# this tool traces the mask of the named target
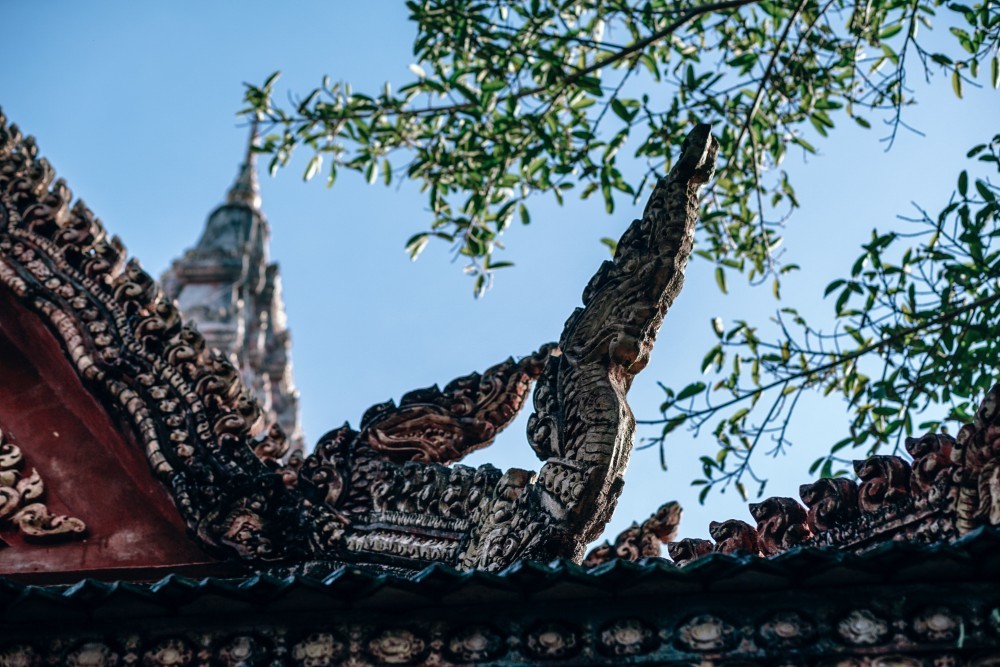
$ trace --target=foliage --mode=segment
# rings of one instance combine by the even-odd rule
[[[274,101],[277,74],[246,89],[247,110],[271,125],[261,152],[272,154],[272,172],[287,164],[297,149],[311,152],[304,175],[307,181],[325,171],[329,186],[345,168],[386,184],[413,178],[427,194],[432,220],[405,245],[414,259],[432,239],[442,239],[467,259],[477,295],[487,289],[495,271],[511,264],[498,259],[501,237],[515,221],[530,224],[532,197],[549,193],[560,203],[575,189],[583,199],[599,193],[609,214],[622,195],[636,201],[666,171],[691,122],[713,122],[725,160],[711,186],[698,232],[696,256],[715,264],[717,285],[724,293],[734,272],[755,284],[770,281],[778,298],[780,276],[798,267],[776,256],[783,227],[798,204],[791,176],[780,168],[789,151],[817,152],[812,143],[848,120],[867,129],[880,120],[887,148],[905,125],[904,108],[914,101],[906,81],[914,75],[946,75],[956,96],[985,78],[995,88],[999,83],[1000,8],[990,0],[969,6],[941,0],[726,0],[692,3],[661,0],[500,0],[415,0],[407,3],[417,30],[411,82],[368,95],[332,79],[285,106]],[[776,336],[748,322],[712,322],[717,340],[702,365],[709,378],[666,393],[656,444],[680,426],[711,430],[718,444],[717,456],[703,456],[702,499],[711,489],[732,484],[744,495],[748,481],[765,488],[751,463],[758,450],[780,453],[796,403],[806,390],[843,394],[853,413],[850,434],[814,463],[813,473],[838,475],[848,448],[899,451],[900,439],[918,428],[938,428],[938,420],[913,425],[914,417],[946,404],[949,419],[964,418],[988,381],[978,372],[999,357],[988,326],[999,320],[996,186],[985,177],[962,172],[954,200],[936,217],[922,211],[906,232],[875,232],[848,276],[829,285],[838,324],[833,333],[817,331],[791,306],[778,312]],[[998,164],[996,140],[971,151],[978,169]]]
[[[837,330],[828,334],[812,329],[795,308],[782,308],[775,320],[780,335],[774,340],[763,340],[757,327],[742,321],[725,331],[722,321],[712,322],[718,341],[705,357],[701,368],[713,375],[714,386],[699,381],[676,393],[667,387],[662,420],[663,432],[654,442],[661,445],[669,432],[684,424],[698,428],[711,424],[719,447],[716,457],[702,456],[703,477],[693,483],[702,486],[702,499],[711,488],[733,483],[745,497],[745,480],[755,481],[761,494],[766,482],[753,472],[753,455],[762,447],[778,455],[786,443],[786,433],[797,402],[806,390],[842,394],[853,413],[850,433],[814,462],[810,472],[826,476],[847,475],[850,461],[842,457],[853,448],[864,448],[869,455],[888,448],[893,455],[902,453],[902,439],[922,430],[938,430],[946,420],[971,421],[976,405],[992,384],[1000,347],[995,331],[1000,318],[1000,186],[962,171],[951,200],[936,217],[919,208],[919,217],[909,220],[910,230],[882,233],[875,229],[846,278],[834,280],[823,295],[833,297]],[[999,134],[988,144],[977,145],[969,153],[977,170],[996,172],[1000,164]],[[945,417],[914,424],[914,416],[946,405]],[[726,400],[713,403],[710,392],[726,396]],[[759,403],[768,409],[763,415],[751,409]]]
[[[248,108],[274,125],[263,149],[273,155],[272,170],[286,164],[297,146],[313,151],[304,172],[307,180],[326,170],[329,185],[343,168],[363,173],[369,182],[415,178],[426,192],[433,217],[428,230],[409,239],[407,249],[415,258],[432,237],[445,240],[467,258],[479,294],[487,287],[493,271],[509,264],[494,257],[504,231],[516,220],[530,223],[530,196],[548,192],[559,201],[575,188],[583,199],[599,192],[611,213],[617,196],[642,197],[643,188],[669,167],[669,147],[678,147],[691,122],[713,122],[728,162],[718,175],[700,233],[699,254],[723,268],[745,272],[752,281],[780,273],[772,255],[785,214],[798,205],[787,173],[776,169],[791,148],[815,152],[803,133],[810,128],[823,137],[843,118],[870,127],[866,112],[889,112],[889,143],[902,122],[912,59],[917,58],[927,73],[940,69],[952,77],[957,94],[986,68],[997,79],[996,47],[1000,14],[989,0],[970,7],[936,0],[807,1],[731,0],[695,4],[662,0],[506,0],[498,3],[460,0],[413,0],[407,4],[416,27],[414,79],[394,92],[388,83],[380,95],[364,94],[330,78],[286,108],[273,100],[276,74],[260,86],[247,85]],[[948,51],[933,52],[922,43],[933,21],[952,24]],[[626,150],[642,162],[635,175],[619,160]],[[765,219],[765,204],[783,209]]]

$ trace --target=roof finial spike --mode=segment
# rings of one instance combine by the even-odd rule
[[[245,157],[236,180],[227,195],[227,202],[231,204],[242,204],[258,210],[261,205],[260,189],[256,165],[257,160],[254,148],[259,143],[259,119],[255,116],[251,123],[251,129]]]

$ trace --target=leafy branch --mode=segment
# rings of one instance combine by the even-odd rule
[[[369,182],[415,180],[427,194],[430,220],[405,243],[414,259],[433,238],[453,245],[481,295],[495,271],[511,264],[496,257],[514,220],[530,224],[533,197],[548,193],[560,203],[574,189],[585,199],[599,192],[609,213],[622,195],[636,202],[650,182],[667,169],[690,122],[711,122],[722,129],[719,140],[729,163],[719,172],[699,235],[699,255],[717,265],[720,272],[736,271],[755,284],[788,272],[772,255],[783,225],[798,204],[788,173],[777,170],[792,147],[815,153],[811,135],[827,136],[840,113],[869,128],[863,109],[886,114],[891,136],[904,124],[906,52],[915,51],[927,77],[934,68],[950,75],[957,94],[980,75],[980,63],[989,62],[993,85],[998,83],[996,51],[1000,29],[1000,14],[987,0],[971,7],[942,1],[876,0],[861,6],[846,0],[828,0],[822,4],[768,0],[729,0],[688,5],[657,0],[638,3],[592,0],[472,2],[465,0],[415,0],[407,3],[417,30],[411,80],[396,91],[387,84],[380,95],[365,94],[325,77],[322,85],[281,105],[275,99],[277,76],[246,88],[247,114],[255,114],[270,126],[261,152],[271,155],[272,172],[286,165],[300,147],[311,153],[303,173],[308,180],[326,171],[329,186],[343,170],[360,172]],[[940,53],[924,46],[915,27],[933,23],[950,27],[951,49]]]
[[[702,498],[713,488],[725,488],[732,483],[744,497],[746,479],[756,483],[761,494],[767,482],[752,467],[763,442],[770,442],[766,454],[778,455],[790,444],[786,435],[798,401],[804,392],[840,393],[853,415],[849,435],[831,444],[829,452],[816,459],[811,470],[825,476],[846,475],[844,449],[863,448],[867,456],[886,449],[901,455],[902,438],[918,429],[939,429],[949,420],[969,421],[977,398],[990,388],[1000,347],[993,334],[1000,317],[1000,202],[1000,188],[986,177],[970,179],[968,170],[961,172],[952,200],[933,218],[920,208],[920,217],[907,221],[917,229],[908,233],[874,231],[848,276],[830,283],[824,295],[835,295],[835,331],[826,334],[810,326],[796,310],[783,307],[774,318],[775,338],[766,342],[757,328],[741,321],[726,332],[720,319],[712,321],[718,342],[703,360],[702,370],[716,377],[713,386],[699,380],[678,391],[666,387],[662,418],[639,423],[662,425],[661,433],[643,446],[663,448],[667,436],[683,424],[697,431],[710,426],[718,447],[715,457],[702,456],[703,477],[693,483],[703,487]],[[989,143],[974,147],[969,153],[978,166],[1000,166],[1000,134]],[[761,422],[753,421],[753,408],[766,397],[771,403]]]

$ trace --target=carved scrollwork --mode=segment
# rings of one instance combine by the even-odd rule
[[[718,617],[711,615],[699,615],[689,620],[678,628],[676,632],[676,641],[681,647],[690,651],[703,652],[719,652],[730,648],[737,642],[737,632],[735,627]]]
[[[531,656],[537,659],[550,660],[563,660],[571,658],[580,652],[582,645],[582,641],[579,630],[570,624],[556,621],[538,623],[526,632],[523,643],[525,651]]]
[[[907,438],[905,442],[906,451],[914,458],[911,467],[911,486],[917,497],[924,498],[931,503],[939,501],[941,482],[951,482],[951,472],[955,470],[952,454],[956,440],[944,433],[931,433],[919,438]]]
[[[753,555],[758,555],[760,551],[758,535],[756,529],[745,522],[740,520],[731,519],[721,522],[711,522],[709,528],[710,535],[716,542],[715,551],[723,553],[743,553]]]
[[[800,497],[808,508],[807,520],[810,528],[815,532],[831,529],[836,525],[846,523],[856,518],[859,512],[857,483],[845,478],[822,478],[813,483],[800,486]]]
[[[536,479],[512,502],[498,500],[500,513],[488,510],[484,521],[474,526],[474,533],[462,560],[463,566],[496,569],[517,558],[550,559],[561,555],[581,559],[584,545],[596,537],[607,522],[622,490],[624,469],[633,445],[634,420],[624,397],[635,375],[646,365],[659,325],[682,286],[684,270],[692,247],[699,189],[714,173],[718,144],[707,125],[700,125],[687,136],[678,159],[666,179],[657,184],[641,219],[632,224],[619,242],[613,261],[605,262],[583,292],[584,307],[576,310],[568,319],[559,342],[560,355],[551,355],[537,382],[534,397],[535,412],[529,420],[528,435],[533,448],[545,462]]]
[[[44,482],[36,469],[25,475],[20,469],[25,464],[21,449],[11,442],[8,436],[0,428],[0,524],[15,525],[25,539],[40,541],[83,538],[87,530],[84,522],[74,517],[54,514],[40,501],[44,493]]]
[[[377,406],[366,414],[358,431],[345,427],[325,437],[314,455],[283,463],[288,444],[281,430],[265,431],[263,413],[234,366],[181,317],[171,300],[81,202],[71,206],[72,194],[38,155],[36,145],[0,116],[0,284],[40,317],[56,336],[86,387],[130,428],[156,476],[164,483],[191,532],[210,553],[255,564],[364,560],[411,568],[436,559],[461,566],[499,569],[519,558],[581,557],[583,548],[605,525],[621,491],[623,472],[631,450],[634,422],[624,397],[634,377],[645,365],[662,318],[681,288],[698,210],[698,190],[713,174],[718,146],[707,125],[700,125],[688,136],[668,177],[657,185],[643,215],[623,236],[613,261],[604,263],[583,294],[584,307],[570,315],[558,347],[545,345],[534,355],[461,378],[444,387],[410,392],[399,403]],[[544,461],[541,472],[441,466],[487,444],[514,418],[536,377],[535,413],[528,427],[531,444]],[[636,545],[639,555],[657,552],[668,524],[656,521],[639,527],[651,536]],[[28,527],[56,528],[35,508],[23,515]]]
[[[629,618],[616,621],[606,626],[600,631],[598,649],[606,655],[620,657],[645,655],[656,649],[660,643],[659,635],[655,628],[638,619]]]
[[[684,538],[667,545],[667,551],[672,561],[678,566],[682,566],[714,551],[715,546],[712,541],[696,538]]]
[[[812,640],[816,633],[816,627],[814,623],[800,613],[793,611],[783,611],[773,615],[760,625],[758,632],[763,643],[768,646],[791,648],[802,646]]]
[[[806,510],[792,498],[768,498],[760,503],[750,505],[750,511],[756,521],[761,553],[766,556],[772,555],[800,544],[810,537],[811,533],[806,521]]]
[[[873,456],[861,461],[855,461],[854,468],[861,482],[858,494],[860,509],[864,512],[876,512],[889,505],[909,501],[910,473],[910,465],[901,458],[893,456]]]
[[[454,380],[441,389],[436,386],[405,394],[397,407],[392,401],[370,408],[362,418],[360,441],[387,459],[396,462],[450,463],[459,460],[469,453],[487,446],[516,416],[527,398],[532,383],[541,372],[550,354],[558,352],[555,344],[546,344],[533,354],[518,360],[512,358],[492,367],[482,374],[474,373]]]
[[[843,641],[849,644],[859,646],[868,646],[880,644],[888,638],[890,631],[889,622],[867,609],[859,609],[851,612],[840,621],[837,626],[837,632]]]
[[[594,567],[614,559],[634,561],[644,558],[662,556],[662,545],[669,543],[676,537],[682,512],[681,506],[676,501],[670,501],[661,506],[658,510],[641,524],[635,523],[617,536],[613,544],[606,542],[591,550],[583,560],[583,564],[588,567]]]
[[[450,636],[446,644],[448,656],[453,660],[460,663],[486,662],[498,659],[506,653],[506,641],[504,636],[494,628],[486,625],[475,625],[462,628]]]
[[[292,646],[291,657],[297,667],[326,667],[338,664],[346,654],[346,646],[339,638],[332,634],[320,632],[311,634]]]

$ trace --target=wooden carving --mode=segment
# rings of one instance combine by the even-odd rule
[[[984,399],[972,423],[962,427],[956,439],[938,432],[906,440],[905,447],[913,463],[896,456],[874,456],[854,463],[858,481],[847,478],[825,478],[799,487],[804,508],[791,498],[771,498],[749,507],[757,522],[761,554],[773,556],[794,546],[821,546],[860,552],[889,541],[941,542],[965,535],[980,526],[1000,526],[1000,385],[995,385]],[[668,545],[668,550],[676,563],[685,564],[711,551],[701,541],[687,539]],[[712,524],[712,536],[717,537],[730,521]],[[716,549],[723,551],[721,540]]]
[[[669,176],[657,185],[641,220],[635,221],[622,238],[613,261],[605,262],[583,293],[584,306],[570,316],[558,346],[544,345],[536,354],[463,377],[443,387],[410,392],[396,405],[387,402],[368,411],[357,431],[346,425],[324,436],[311,456],[284,458],[289,439],[276,427],[265,431],[261,410],[230,361],[210,348],[153,280],[81,202],[71,205],[72,194],[26,137],[0,115],[0,284],[33,310],[56,336],[81,379],[98,400],[123,421],[199,543],[217,556],[289,571],[317,571],[346,561],[409,569],[436,562],[495,570],[522,558],[582,557],[583,547],[601,531],[615,505],[633,442],[634,421],[624,397],[634,377],[645,365],[662,318],[679,291],[693,239],[699,189],[713,174],[718,144],[705,124],[690,133]],[[543,462],[540,472],[446,465],[487,444],[513,419],[537,377],[529,441]],[[658,540],[669,533],[662,520],[647,531]],[[638,552],[653,550],[640,538]]]
[[[714,551],[724,553],[742,553],[756,555],[760,553],[760,540],[756,529],[743,521],[731,519],[721,522],[711,522],[709,528],[710,535],[716,543]]]
[[[74,517],[53,514],[42,500],[45,491],[43,481],[37,470],[33,469],[28,473],[23,472],[24,458],[20,450],[0,428],[0,525],[16,526],[20,533],[26,540],[39,541],[55,541],[63,539],[78,539],[83,537],[86,531],[84,522]]]
[[[669,543],[677,536],[682,510],[681,506],[676,501],[670,501],[661,506],[654,514],[641,524],[635,523],[616,537],[613,544],[607,541],[591,550],[581,563],[588,567],[594,567],[616,559],[634,561],[649,557],[662,557],[662,546]]]

